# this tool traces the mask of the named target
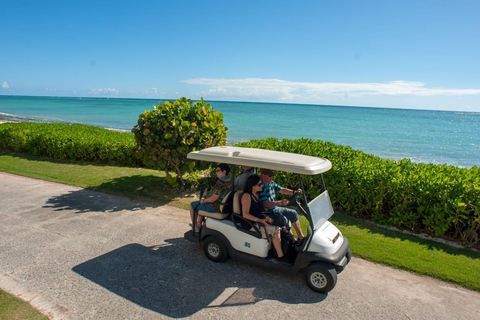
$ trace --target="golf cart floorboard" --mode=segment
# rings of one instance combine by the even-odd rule
[[[200,243],[200,238],[198,233],[194,233],[191,229],[184,234],[184,239],[188,240],[193,242]]]

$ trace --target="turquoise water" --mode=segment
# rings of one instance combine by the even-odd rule
[[[224,121],[229,130],[227,138],[229,144],[241,141],[271,137],[295,139],[302,137],[330,141],[382,157],[396,160],[407,158],[413,161],[440,164],[445,163],[465,167],[480,166],[480,113],[433,111],[333,106],[232,102],[223,102],[211,101],[211,106],[224,114]],[[115,129],[129,130],[136,124],[139,114],[164,101],[162,100],[47,97],[34,97],[0,96],[0,117],[33,121],[54,121],[80,123]]]

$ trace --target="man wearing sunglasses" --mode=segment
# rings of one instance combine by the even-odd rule
[[[287,199],[277,200],[276,193],[280,193],[286,195],[293,195],[295,191],[280,186],[273,181],[274,172],[269,169],[261,169],[262,191],[258,193],[261,201],[266,209],[278,214],[282,214],[284,216],[290,221],[298,236],[297,245],[301,245],[303,242],[304,236],[302,232],[297,212],[295,210],[285,207],[289,202]],[[298,188],[297,192],[302,192],[302,190]]]

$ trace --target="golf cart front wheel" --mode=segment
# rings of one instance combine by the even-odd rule
[[[337,273],[334,267],[326,263],[318,262],[313,262],[306,270],[306,281],[309,287],[313,290],[317,292],[323,293],[327,293],[332,290],[335,286],[337,281]]]
[[[204,242],[203,246],[204,252],[207,258],[212,261],[217,262],[222,262],[228,259],[228,252],[224,244],[219,238],[213,236],[209,236]]]

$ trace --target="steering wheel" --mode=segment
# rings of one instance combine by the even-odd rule
[[[297,191],[295,191],[287,200],[291,203],[295,204],[299,209],[301,214],[305,215],[305,211],[304,209],[301,205],[298,198],[301,193]]]

